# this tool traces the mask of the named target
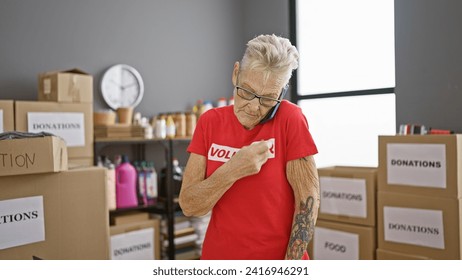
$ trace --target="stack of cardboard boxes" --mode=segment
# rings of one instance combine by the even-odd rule
[[[5,140],[0,140],[0,259],[160,259],[159,220],[149,219],[147,212],[134,215],[116,215],[109,226],[108,191],[108,171],[104,168],[92,167],[94,162],[93,145],[93,77],[79,70],[74,69],[66,71],[39,74],[39,86],[38,101],[24,101],[0,100],[0,133],[9,131],[30,132],[34,133],[47,132],[57,136],[51,136]]]
[[[78,70],[71,70],[60,72],[49,72],[39,75],[39,86],[38,101],[22,101],[0,100],[0,132],[16,131],[37,133],[44,131],[58,136],[4,140],[0,142],[0,259],[108,259],[109,247],[109,215],[106,202],[107,182],[107,173],[104,168],[88,167],[93,165],[93,77]],[[68,171],[68,166],[88,166],[83,168]]]
[[[371,260],[375,258],[376,240],[376,192],[377,168],[353,167],[339,167],[318,168],[320,183],[320,208],[312,242],[309,243],[308,251],[311,258],[317,260]]]
[[[378,210],[378,240],[377,259],[461,259],[462,255],[461,206],[462,182],[462,135],[408,135],[404,136],[379,136]]]
[[[66,171],[68,167],[67,156],[67,150],[64,140],[55,136],[6,140],[0,140],[0,259],[108,259],[109,222],[106,201],[106,193],[107,183],[106,172],[104,168],[92,167]]]
[[[93,77],[77,69],[58,72],[47,72],[39,75],[38,82],[38,101],[15,101],[15,131],[38,132],[45,131],[61,137],[65,140],[68,148],[69,166],[92,166],[94,162],[93,155]]]

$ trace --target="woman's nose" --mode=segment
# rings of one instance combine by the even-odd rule
[[[254,112],[258,111],[260,106],[259,100],[256,96],[255,98],[249,101],[249,105],[253,112]]]

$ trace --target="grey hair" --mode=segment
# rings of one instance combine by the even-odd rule
[[[272,34],[273,35],[260,35],[249,41],[243,57],[241,61],[241,70],[259,70],[263,71],[266,79],[268,78],[271,73],[278,75],[287,83],[291,77],[293,69],[294,70],[298,68],[299,54],[295,46],[293,46],[289,40]]]

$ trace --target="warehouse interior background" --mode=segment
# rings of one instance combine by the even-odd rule
[[[289,37],[289,0],[230,0],[160,1],[138,0],[129,2],[119,0],[77,1],[44,0],[39,2],[30,0],[21,1],[1,0],[0,5],[0,32],[2,40],[0,47],[0,90],[2,99],[31,100],[36,99],[37,83],[37,74],[44,71],[63,70],[77,67],[93,75],[95,83],[94,111],[108,108],[101,96],[98,87],[101,76],[108,67],[118,63],[124,63],[134,66],[143,76],[145,83],[145,95],[137,110],[146,115],[167,111],[186,110],[199,98],[215,100],[223,96],[229,97],[232,93],[231,74],[233,63],[240,59],[246,42],[258,34],[269,33]],[[429,126],[462,131],[460,103],[462,105],[462,58],[459,54],[462,47],[462,39],[458,32],[462,21],[459,12],[462,8],[462,2],[455,0],[432,1],[428,0],[410,0],[406,1],[395,1],[396,113],[397,125],[404,123],[424,123]]]
[[[142,75],[145,89],[142,101],[134,110],[145,116],[151,117],[161,113],[191,110],[198,99],[215,101],[222,97],[231,98],[233,90],[231,79],[234,62],[240,60],[247,42],[258,34],[274,34],[291,38],[290,0],[171,0],[167,1],[151,0],[90,0],[72,1],[52,0],[32,1],[0,0],[0,99],[23,101],[37,100],[38,74],[47,71],[78,68],[93,76],[93,112],[110,109],[101,95],[100,82],[106,70],[115,64],[127,64],[136,68]],[[462,111],[459,106],[462,102],[462,37],[459,29],[462,24],[462,2],[457,0],[407,0],[394,2],[396,130],[402,124],[421,124],[462,133]],[[166,153],[158,152],[164,147],[156,142],[137,151],[129,145],[95,149],[95,160],[99,151],[134,155],[147,154],[146,159],[159,163],[166,161]],[[188,156],[185,150],[189,142],[180,142],[167,157],[177,157],[181,165],[185,165]],[[460,160],[457,154],[457,168],[450,167],[453,182],[460,175]],[[450,185],[449,196],[460,190],[458,178],[457,184]],[[460,201],[459,197],[452,197],[454,205]],[[368,217],[376,226],[375,217]],[[293,99],[293,93],[285,98]],[[452,208],[446,212],[455,213]]]

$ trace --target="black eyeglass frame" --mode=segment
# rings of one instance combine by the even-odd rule
[[[259,104],[265,107],[270,108],[275,106],[279,103],[280,103],[282,99],[285,95],[289,87],[289,83],[287,85],[283,87],[279,96],[277,99],[269,97],[259,95],[249,90],[239,86],[235,86],[237,95],[245,100],[250,101],[256,98],[260,99],[259,100]],[[270,100],[276,102],[276,104],[272,105],[269,106],[262,103],[262,99],[265,100]],[[249,98],[247,98],[239,94],[239,90],[241,90],[249,94],[253,95],[253,97]]]

